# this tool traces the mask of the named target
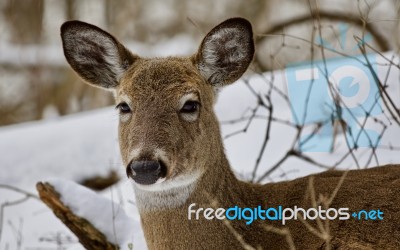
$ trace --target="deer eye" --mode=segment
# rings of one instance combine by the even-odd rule
[[[197,111],[198,110],[199,102],[195,101],[186,101],[180,111],[182,113],[193,113]]]
[[[117,109],[123,114],[132,112],[131,111],[131,110],[128,104],[124,102],[119,104],[116,106],[116,110]]]

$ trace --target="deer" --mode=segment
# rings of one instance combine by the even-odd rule
[[[92,86],[111,91],[114,95],[119,116],[118,136],[122,162],[132,183],[148,249],[331,249],[400,249],[400,166],[394,164],[358,170],[332,170],[288,181],[259,184],[239,180],[231,168],[225,153],[218,120],[213,109],[219,89],[235,82],[245,73],[252,61],[255,52],[254,37],[251,23],[243,18],[237,17],[228,19],[213,28],[203,39],[196,53],[187,57],[144,58],[131,52],[112,35],[96,26],[76,20],[65,22],[61,27],[61,37],[66,60],[79,77]],[[357,220],[352,218],[344,220],[288,220],[284,225],[278,220],[256,220],[248,226],[244,220],[208,219],[198,211],[192,214],[194,208],[264,207],[280,206],[288,207],[314,208],[320,206],[335,208],[345,207],[352,211],[382,209],[383,220]]]

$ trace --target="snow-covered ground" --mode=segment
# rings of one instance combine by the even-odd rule
[[[131,240],[135,249],[145,249],[145,244],[140,225],[130,181],[126,179],[119,155],[117,136],[117,112],[112,106],[100,110],[82,113],[54,119],[0,128],[0,184],[8,184],[35,193],[35,183],[39,181],[49,181],[54,184],[64,196],[63,199],[80,214],[86,215],[90,212],[89,220],[104,230],[115,215],[106,211],[117,205],[116,210],[123,209],[122,218],[129,217],[124,223],[115,222],[116,230],[109,228],[105,231],[112,241],[118,242],[126,246],[126,242]],[[16,206],[5,207],[1,236],[0,249],[17,249],[19,244],[22,249],[33,249],[58,246],[57,239],[63,240],[62,246],[77,249],[81,248],[72,235],[41,202],[31,199]],[[265,134],[266,120],[256,118],[245,133],[238,134],[225,140],[226,152],[233,168],[241,176],[248,177],[252,171]],[[220,121],[238,118],[244,114],[251,115],[249,108],[255,108],[257,101],[242,80],[222,90],[215,109]],[[277,123],[272,123],[271,137],[257,173],[260,175],[281,159],[293,142],[296,132],[295,128]],[[92,192],[85,191],[66,180],[79,181],[86,177],[105,174],[114,169],[121,175],[122,181],[111,188],[96,195]],[[324,170],[296,158],[289,158],[278,170],[272,173],[270,180],[276,181],[295,178]],[[246,76],[251,86],[258,92],[265,93],[269,88],[269,80],[277,88],[287,94],[287,86],[284,72],[274,72],[261,75]],[[384,59],[379,58],[378,74],[381,80],[385,80],[388,71],[388,91],[399,108],[399,68],[388,67]],[[338,137],[335,153],[321,152],[308,152],[308,156],[321,163],[331,165],[339,159],[348,151],[343,138]],[[400,127],[388,119],[386,113],[375,116],[389,126],[381,139],[381,145],[390,145],[400,148]],[[274,105],[274,117],[288,121],[292,120],[291,110],[286,102],[274,92],[271,100]],[[383,148],[378,148],[375,153],[380,164],[400,162],[400,153]],[[0,204],[18,199],[23,196],[13,191],[0,188]],[[226,135],[245,128],[247,120],[239,123],[222,125],[222,134]],[[370,155],[371,149],[361,148],[354,153],[363,168]],[[355,168],[354,161],[349,157],[340,164],[340,168]],[[83,204],[88,201],[99,202],[97,207],[92,205]],[[133,239],[127,238],[125,232],[131,234],[129,230],[133,231]],[[256,114],[267,115],[267,111],[262,109]],[[379,125],[371,123],[370,127],[380,129]],[[370,166],[378,164],[373,160]],[[389,52],[385,57],[392,58]]]

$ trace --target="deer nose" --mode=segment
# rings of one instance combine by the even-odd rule
[[[160,161],[132,161],[128,166],[126,170],[127,172],[128,177],[131,177],[136,183],[144,185],[148,185],[153,184],[159,179],[165,177],[166,173],[166,168],[164,164]]]

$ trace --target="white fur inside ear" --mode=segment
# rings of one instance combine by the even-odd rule
[[[63,36],[63,40],[65,44],[65,50],[72,63],[78,66],[81,71],[79,73],[87,80],[93,80],[94,76],[101,77],[101,82],[105,82],[100,87],[114,87],[121,78],[125,72],[124,63],[121,59],[117,43],[111,37],[96,30],[86,29],[81,30],[73,30],[66,32]]]
[[[206,37],[202,49],[202,60],[199,65],[199,69],[202,73],[203,76],[213,84],[220,84],[232,70],[236,70],[235,68],[243,62],[249,54],[248,47],[248,35],[240,29],[235,27],[216,30],[216,32]],[[247,65],[245,65],[246,69]]]

